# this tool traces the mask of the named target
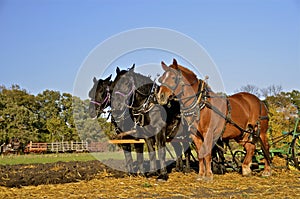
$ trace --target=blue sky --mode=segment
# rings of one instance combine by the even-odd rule
[[[230,94],[245,85],[252,84],[262,88],[272,85],[281,85],[285,91],[300,90],[300,4],[297,0],[233,1],[216,0],[210,1],[153,1],[81,0],[42,0],[0,0],[0,84],[9,87],[13,84],[17,84],[31,93],[36,94],[44,90],[49,89],[72,93],[74,81],[83,62],[92,50],[103,41],[112,36],[131,29],[147,27],[158,27],[170,29],[180,32],[190,37],[200,44],[208,53],[215,63],[221,75],[226,92]],[[136,64],[144,64],[140,57],[135,60]],[[170,63],[173,57],[171,57],[164,62]],[[129,67],[128,63],[124,63],[125,68]]]

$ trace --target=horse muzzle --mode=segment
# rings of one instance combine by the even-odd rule
[[[159,92],[157,95],[157,100],[160,105],[166,105],[168,102],[169,98],[165,93]]]

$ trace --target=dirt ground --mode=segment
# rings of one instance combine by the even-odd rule
[[[98,161],[90,161],[88,162],[62,162],[47,164],[0,166],[0,198],[300,198],[300,171],[292,169],[273,169],[273,173],[271,177],[265,178],[260,176],[260,173],[253,172],[253,175],[249,177],[242,177],[240,173],[235,172],[227,173],[223,175],[214,175],[213,182],[196,181],[197,175],[195,171],[187,174],[171,171],[168,182],[157,182],[155,177],[148,178],[136,176],[129,176],[122,172],[111,169]],[[124,164],[121,162],[115,162],[118,164]]]

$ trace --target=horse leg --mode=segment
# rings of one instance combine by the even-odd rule
[[[196,147],[197,156],[199,163],[199,170],[197,180],[203,180],[205,177],[205,173],[204,158],[201,154],[202,140],[197,137],[193,134],[191,136]]]
[[[142,144],[134,144],[136,151],[137,159],[138,167],[140,174],[140,175],[144,175],[144,167],[143,163],[144,159],[143,152],[144,145]]]
[[[252,159],[256,148],[255,144],[251,143],[252,142],[247,142],[244,146],[244,147],[246,151],[246,155],[242,165],[242,175],[245,176],[250,176],[252,171],[251,171],[250,167],[252,163]]]
[[[156,160],[156,154],[154,146],[155,142],[154,138],[152,137],[150,138],[146,138],[145,141],[148,149],[150,164],[150,168],[147,176],[152,176],[157,175]]]
[[[168,174],[167,172],[165,159],[166,157],[166,138],[164,128],[156,135],[157,140],[156,138],[158,149],[158,154],[160,165],[160,174],[157,179],[157,180],[162,181],[167,181],[168,179]]]
[[[184,171],[185,173],[189,173],[191,171],[190,168],[190,162],[191,152],[190,143],[188,142],[182,142],[183,148],[185,155],[185,166]]]
[[[211,166],[212,164],[212,146],[213,140],[212,142],[213,137],[213,133],[208,132],[206,135],[205,140],[202,145],[201,152],[200,150],[201,157],[204,157],[205,171],[205,176],[204,180],[207,181],[212,181],[213,179],[213,174]]]
[[[182,153],[182,147],[180,143],[178,142],[171,142],[171,144],[175,151],[176,155],[176,164],[175,171],[177,171],[178,172],[183,170],[183,166]]]
[[[166,154],[166,121],[165,123],[166,117],[163,106],[155,105],[149,112],[150,124],[144,127],[145,131],[147,132],[151,132],[153,136],[151,137],[155,137],[155,140],[157,144],[158,154],[160,165],[160,174],[158,178],[158,180],[167,180],[168,176],[166,168],[165,158]]]
[[[206,170],[205,179],[207,181],[212,181],[213,179],[213,175],[211,167],[212,158],[211,153],[209,153],[205,156],[204,160],[205,158],[205,166]]]
[[[265,165],[264,168],[264,172],[263,170],[262,176],[270,176],[271,174],[271,168],[270,163],[267,158],[271,159],[270,158],[269,148],[270,148],[268,141],[266,132],[267,130],[267,129],[261,128],[261,132],[260,135],[261,141],[263,146],[261,147],[264,147],[265,151],[264,155],[269,157],[265,157],[264,160]],[[264,122],[266,121],[262,121],[262,123]]]
[[[121,145],[124,153],[125,159],[125,164],[127,171],[130,175],[133,173],[134,173],[133,168],[133,161],[131,151],[131,145],[129,144],[123,144]]]

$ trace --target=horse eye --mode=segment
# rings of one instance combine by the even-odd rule
[[[162,75],[158,80],[159,83],[163,82],[162,81]]]

